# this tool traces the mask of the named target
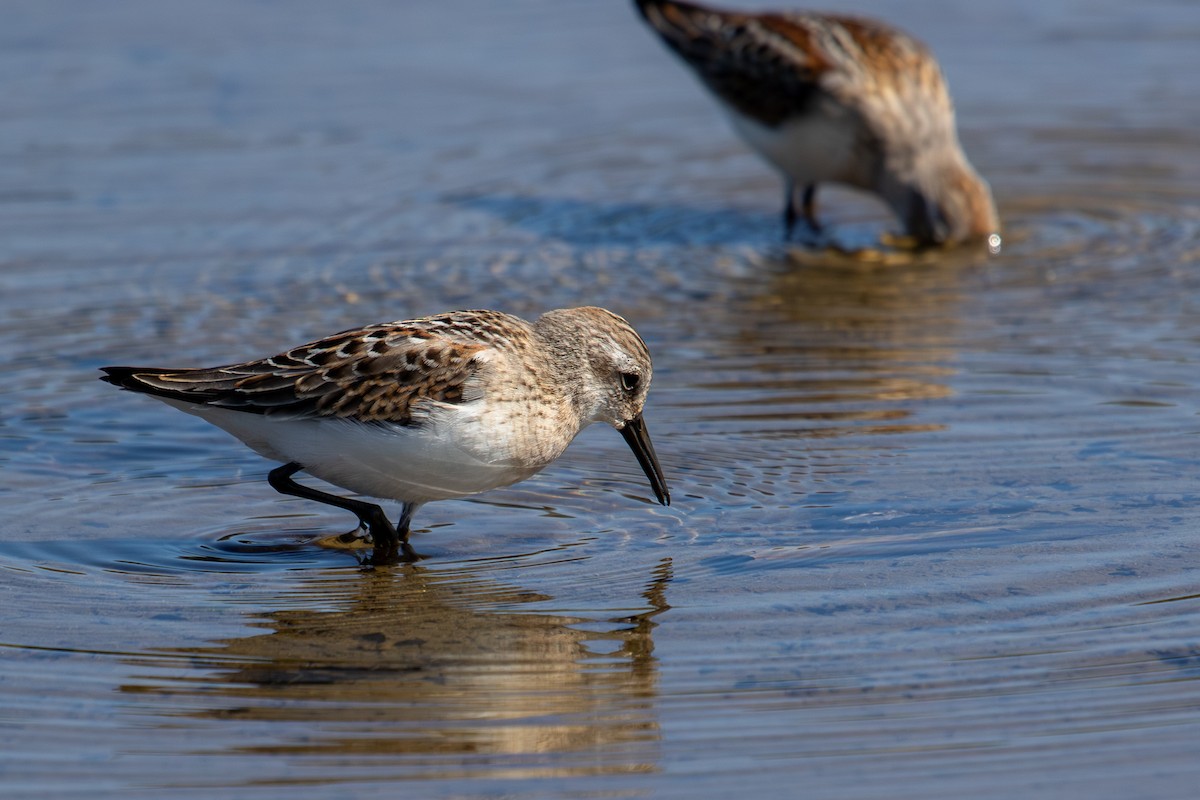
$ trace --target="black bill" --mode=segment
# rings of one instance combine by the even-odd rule
[[[670,495],[664,477],[642,416],[638,415],[627,423],[620,431],[625,440],[633,451],[640,465],[647,476],[658,501],[665,506],[670,506]]]

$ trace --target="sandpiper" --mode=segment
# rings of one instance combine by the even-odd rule
[[[652,374],[651,358],[643,340],[623,318],[598,307],[552,310],[532,323],[494,310],[468,310],[347,330],[267,358],[212,368],[104,367],[101,379],[132,391],[148,394],[224,429],[263,457],[284,463],[269,473],[269,482],[278,492],[323,502],[353,512],[371,535],[377,564],[415,555],[407,540],[415,509],[429,501],[464,497],[526,479],[556,460],[580,431],[593,422],[606,422],[620,431],[637,458],[659,502],[669,505],[669,492],[642,416]],[[295,482],[292,476],[301,470],[352,493],[402,501],[402,514],[394,527],[378,505],[321,491]]]
[[[815,190],[820,182],[836,182],[875,193],[887,203],[916,243],[923,246],[985,241],[997,246],[999,224],[990,189],[966,159],[957,136],[953,107],[942,72],[930,50],[907,34],[871,19],[797,11],[756,13],[721,10],[673,0],[634,0],[644,17],[666,44],[685,61],[720,102],[740,136],[785,176],[784,237],[790,239],[797,219],[796,190],[802,188],[801,213],[814,230],[819,228],[815,215]]]

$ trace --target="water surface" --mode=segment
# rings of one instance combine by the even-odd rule
[[[1195,92],[1200,13],[1188,2],[1031,2],[860,4],[854,10],[897,21],[931,42],[951,78],[968,153],[993,185],[1006,226],[1001,255],[950,254],[886,264],[779,243],[779,181],[738,143],[704,94],[622,3],[206,4],[191,9],[124,0],[102,7],[66,2],[14,11],[0,35],[0,62],[11,77],[0,123],[0,331],[5,379],[0,417],[0,781],[13,797],[319,797],[337,796],[582,797],[812,796],[817,797],[1187,797],[1200,779],[1200,492],[1196,491],[1200,336],[1200,111]],[[353,524],[344,513],[274,493],[263,480],[270,465],[202,422],[96,381],[96,367],[114,363],[206,364],[263,355],[345,327],[463,307],[494,307],[525,315],[580,303],[606,305],[633,320],[656,356],[648,418],[675,503],[657,507],[635,461],[612,430],[588,430],[555,467],[512,489],[426,507],[417,521],[420,565],[364,569],[357,553],[316,544]],[[822,213],[848,247],[870,240],[889,224],[881,208],[843,191],[822,194]]]

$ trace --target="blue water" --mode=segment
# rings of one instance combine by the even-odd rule
[[[1200,494],[1198,490],[1200,158],[1195,90],[1200,12],[1185,2],[860,3],[853,10],[899,22],[934,46],[952,83],[967,152],[993,185],[1006,226],[1001,255],[938,255],[895,264],[779,243],[779,180],[736,140],[703,92],[622,3],[206,3],[194,7],[122,0],[102,5],[66,2],[13,8],[0,32],[0,70],[8,77],[0,126],[0,710],[0,783],[12,797],[731,797],[1190,797],[1200,776]],[[636,463],[611,429],[587,430],[555,467],[512,489],[426,507],[416,522],[420,565],[366,569],[361,552],[321,545],[354,523],[342,512],[274,493],[263,480],[271,465],[200,421],[96,381],[97,366],[116,363],[212,364],[267,354],[346,327],[464,307],[495,307],[525,316],[580,303],[606,305],[634,322],[656,358],[647,417],[675,502],[657,507]],[[870,240],[889,223],[881,207],[846,192],[823,193],[822,214],[847,246]]]

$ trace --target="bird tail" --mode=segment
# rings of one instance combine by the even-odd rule
[[[210,369],[195,369],[107,366],[100,369],[106,374],[99,376],[101,380],[127,390],[159,397],[198,403],[204,403],[219,399],[226,392],[242,377]]]
[[[719,25],[720,19],[717,11],[693,4],[671,0],[635,0],[638,9],[649,25],[667,41],[677,46],[708,38]]]

